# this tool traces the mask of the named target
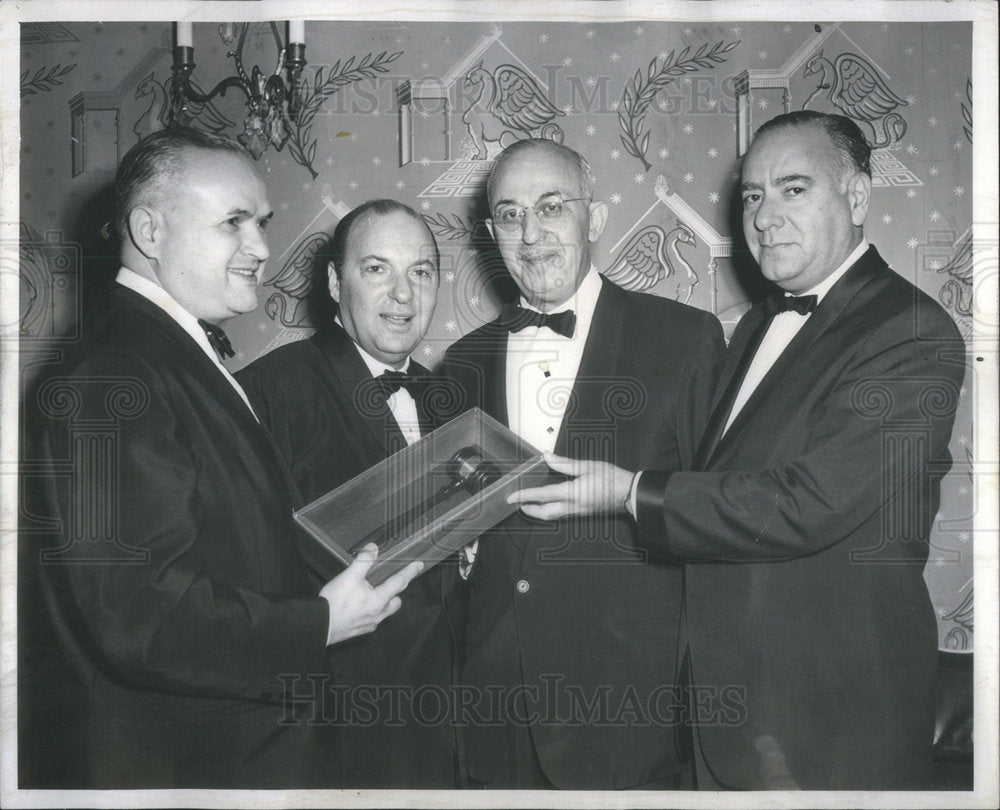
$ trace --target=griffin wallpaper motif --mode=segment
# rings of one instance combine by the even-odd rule
[[[802,109],[839,112],[858,122],[873,147],[873,202],[865,232],[895,270],[940,300],[967,336],[972,333],[972,24],[965,22],[534,22],[474,23],[308,21],[301,116],[285,128],[281,150],[269,141],[256,142],[255,156],[277,216],[269,229],[270,255],[259,311],[228,324],[239,367],[278,345],[308,336],[325,238],[348,210],[372,197],[396,197],[422,213],[442,247],[441,285],[436,316],[417,358],[432,367],[454,340],[497,314],[506,277],[485,227],[484,185],[494,158],[509,142],[543,136],[571,146],[589,157],[597,177],[596,195],[610,203],[609,223],[594,255],[600,270],[622,287],[678,300],[716,313],[728,335],[760,290],[740,232],[736,201],[740,162],[755,128],[780,112]],[[23,376],[28,377],[74,335],[89,290],[116,271],[106,195],[119,157],[135,142],[170,122],[171,26],[166,22],[49,22],[21,24],[21,310]],[[969,371],[952,441],[953,469],[946,478],[926,576],[938,614],[942,647],[972,649],[972,388],[976,381]],[[194,24],[195,80],[203,91],[234,72],[230,28],[207,22]],[[246,134],[247,99],[235,90],[185,110],[191,125],[235,138]],[[276,48],[271,23],[250,23],[241,34],[241,61],[262,80],[275,68]]]

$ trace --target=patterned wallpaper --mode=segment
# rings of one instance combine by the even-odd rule
[[[530,135],[559,139],[590,158],[611,215],[594,257],[600,268],[620,285],[687,302],[717,314],[729,335],[760,286],[740,234],[735,192],[741,157],[756,126],[784,110],[839,111],[857,121],[873,145],[873,200],[866,233],[894,269],[940,300],[967,336],[971,333],[972,113],[970,23],[750,22],[534,22],[472,23],[308,21],[303,111],[280,152],[268,145],[257,162],[277,215],[269,230],[271,253],[259,310],[226,327],[238,349],[234,369],[282,343],[307,337],[313,254],[344,213],[370,197],[400,198],[423,214],[442,246],[442,280],[436,316],[417,358],[433,367],[451,341],[497,314],[505,274],[484,228],[483,184],[496,154],[510,141]],[[166,124],[171,77],[171,24],[164,22],[48,22],[21,24],[21,313],[25,378],[80,330],[79,315],[89,293],[117,269],[106,229],[108,190],[118,158],[142,137]],[[946,478],[926,576],[939,617],[941,646],[957,650],[972,647],[972,378],[969,374],[952,441],[953,470]],[[194,24],[195,79],[203,91],[233,72],[232,32],[218,23]],[[245,138],[246,105],[238,89],[188,109],[196,127]],[[277,54],[271,25],[255,22],[248,29],[242,60],[267,75],[275,70]]]

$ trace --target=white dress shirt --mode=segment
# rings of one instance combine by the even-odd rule
[[[559,334],[546,327],[530,326],[507,336],[505,387],[509,428],[541,451],[553,451],[579,367],[601,288],[601,279],[596,269],[592,266],[571,298],[554,311],[573,310],[577,318],[572,339]],[[521,307],[540,312],[521,297]]]
[[[574,294],[553,312],[572,309],[577,317],[572,338],[558,334],[547,327],[530,326],[507,335],[505,385],[509,428],[540,451],[553,451],[577,375],[602,284],[596,268],[592,265]],[[478,539],[462,549],[459,571],[463,579],[468,579],[478,550]],[[522,296],[519,304],[525,309],[541,312]]]
[[[160,308],[186,332],[199,346],[214,364],[238,394],[256,419],[258,419],[243,389],[221,361],[196,317],[183,308],[167,291],[154,282],[122,266],[116,277],[117,283],[132,290]]]
[[[731,409],[723,434],[727,431],[741,410],[769,370],[808,320],[811,314],[800,314],[794,311],[776,314],[756,351]],[[817,295],[817,307],[829,291],[844,274],[868,249],[868,242],[863,237],[860,243],[836,270],[811,289],[798,294],[800,296]]]
[[[791,311],[777,314],[772,321],[751,362],[729,415],[723,435],[729,428],[758,385],[809,318],[811,313],[804,315]],[[868,249],[869,244],[863,237],[860,243],[837,269],[814,287],[798,295],[817,295],[817,306],[836,283],[861,257]],[[633,478],[627,505],[632,515],[636,514],[637,491],[642,472],[640,471]]]
[[[404,388],[400,388],[387,399],[388,406],[408,445],[412,444],[420,439],[419,419],[415,401],[409,392]],[[401,368],[395,368],[375,358],[367,352],[356,342],[352,340],[359,354],[374,378],[381,376],[385,371],[394,371],[407,372],[411,361],[408,356]],[[337,315],[335,322],[343,328],[342,322]]]

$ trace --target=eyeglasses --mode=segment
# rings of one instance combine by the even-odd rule
[[[536,217],[543,223],[553,224],[559,221],[565,212],[566,204],[579,201],[591,203],[591,198],[573,198],[565,199],[555,196],[551,196],[540,199],[535,205],[524,206],[518,206],[507,204],[498,205],[494,211],[492,220],[494,225],[505,231],[515,231],[522,227],[528,210],[534,211]]]

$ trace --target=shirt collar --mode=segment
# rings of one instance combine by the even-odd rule
[[[861,241],[836,270],[812,288],[798,294],[799,296],[812,295],[817,295],[817,303],[821,302],[826,295],[847,271],[850,267],[854,265],[868,249],[869,244],[863,236]]]
[[[398,369],[377,359],[364,350],[357,341],[351,338],[353,344],[373,377],[380,377],[385,371],[398,372],[407,372],[410,365],[410,356],[406,358],[401,368]],[[344,327],[338,314],[334,319],[336,324],[343,329]]]
[[[197,318],[185,309],[163,288],[153,281],[125,267],[121,267],[116,277],[116,282],[137,293],[161,309],[187,333],[191,336],[212,360],[217,362],[217,356]]]

